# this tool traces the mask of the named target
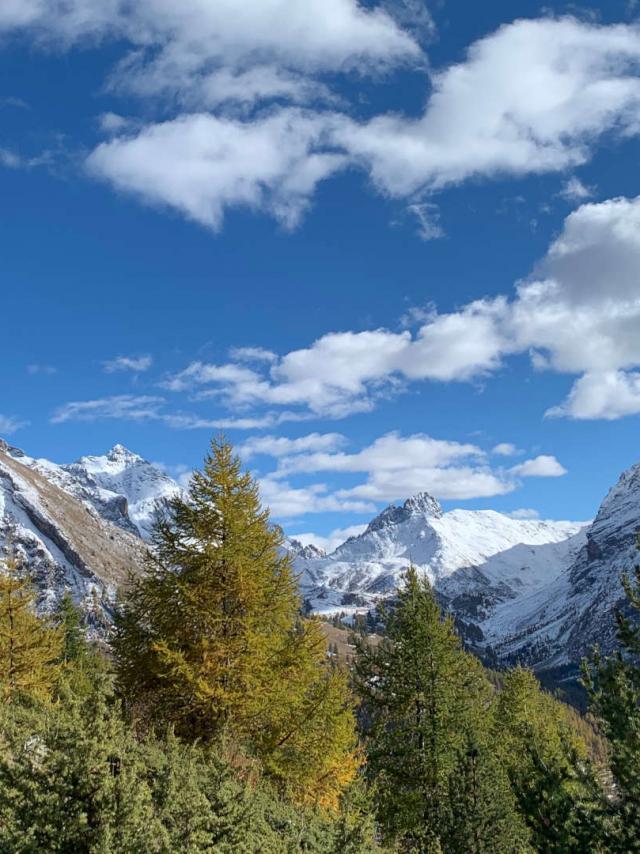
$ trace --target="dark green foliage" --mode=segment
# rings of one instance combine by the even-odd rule
[[[356,684],[363,700],[361,712],[367,757],[367,775],[375,786],[377,814],[386,839],[404,846],[407,850],[430,851],[442,846],[447,824],[448,785],[467,732],[479,736],[491,702],[491,689],[477,660],[463,651],[450,619],[443,620],[429,584],[410,568],[393,613],[387,617],[387,638],[374,648],[360,642],[356,671]]]
[[[542,852],[600,851],[602,790],[587,755],[584,743],[570,724],[570,715],[562,704],[541,690],[538,681],[531,672],[518,668],[505,675],[502,689],[499,694],[495,712],[494,734],[498,752],[507,770],[520,812],[529,827],[534,850]]]
[[[640,607],[640,567],[635,567],[633,581],[627,577],[622,580],[632,616],[628,616],[619,611],[615,614],[620,649],[611,657],[604,659],[596,648],[591,662],[583,664],[583,679],[589,695],[591,709],[610,745],[610,767],[615,783],[615,789],[609,804],[608,846],[610,851],[619,852],[640,851],[640,628],[637,617]]]
[[[533,850],[529,844],[529,833],[517,809],[517,804],[505,770],[497,758],[494,750],[476,745],[473,740],[469,740],[459,754],[449,782],[448,823],[443,841],[443,850],[452,854],[463,852],[470,854],[519,854]]]

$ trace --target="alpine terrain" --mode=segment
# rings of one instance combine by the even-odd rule
[[[605,499],[593,523],[520,519],[492,511],[453,510],[445,513],[436,499],[424,492],[383,510],[359,536],[350,538],[329,555],[313,545],[304,546],[292,538],[287,541],[308,609],[317,613],[350,615],[371,610],[382,600],[392,598],[409,564],[428,576],[444,607],[452,613],[467,644],[486,657],[504,664],[522,660],[538,669],[571,668],[597,641],[608,650],[615,642],[610,608],[623,600],[619,576],[633,566],[636,532],[640,526],[640,463],[624,473]],[[117,588],[140,563],[157,506],[181,488],[158,467],[118,444],[103,456],[86,456],[71,464],[62,465],[31,457],[4,442],[0,444],[0,541],[11,539],[31,568],[44,610],[52,606],[68,588],[96,627],[108,623]]]

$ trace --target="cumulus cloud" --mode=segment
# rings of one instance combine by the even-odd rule
[[[354,486],[336,490],[334,496],[340,500],[357,498],[376,502],[397,500],[421,491],[427,491],[439,498],[462,499],[492,496],[508,492],[515,488],[515,482],[509,475],[491,470],[484,451],[475,445],[436,439],[425,434],[405,436],[393,431],[377,439],[370,445],[355,453],[347,453],[343,451],[302,453],[288,455],[274,454],[278,459],[277,470],[269,476],[272,481],[293,475],[327,472],[347,474],[362,473],[367,475],[367,480]]]
[[[339,448],[347,440],[338,434],[313,434],[294,440],[283,437],[251,437],[241,451],[247,459],[258,453],[273,457],[276,461],[276,468],[262,478],[263,500],[272,507],[275,515],[284,517],[329,511],[362,512],[363,506],[374,507],[381,502],[391,502],[425,491],[441,499],[465,500],[506,494],[517,488],[521,477],[557,476],[565,472],[555,457],[543,455],[508,470],[490,467],[487,453],[476,445],[432,438],[424,433],[405,436],[392,432],[380,437],[369,445],[350,454]],[[290,479],[329,473],[340,476],[366,475],[360,481],[345,487],[332,483],[331,488],[322,482],[298,486]],[[334,446],[327,450],[312,450],[325,444]]]
[[[241,207],[269,213],[288,228],[294,227],[307,207],[318,183],[345,165],[345,156],[321,144],[327,133],[326,118],[290,108],[247,122],[203,113],[186,115],[159,124],[149,125],[135,135],[114,137],[100,144],[87,159],[87,167],[91,174],[110,183],[117,189],[131,193],[150,204],[172,208],[192,220],[214,230],[221,228],[226,208]]]
[[[177,105],[186,110],[211,109],[231,104],[248,106],[274,99],[298,103],[336,100],[316,75],[354,70],[363,75],[420,58],[420,49],[414,36],[382,8],[368,9],[355,0],[306,0],[305,4],[275,0],[247,0],[240,16],[233,0],[217,0],[205,4],[200,0],[183,0],[178,5],[164,0],[69,0],[62,4],[54,0],[5,0],[0,11],[0,32],[26,34],[31,42],[61,49],[111,39],[129,48],[110,75],[110,86],[116,90]]]
[[[606,371],[587,373],[575,382],[566,400],[560,405],[550,408],[546,414],[550,417],[567,417],[578,420],[591,419],[613,420],[626,416],[640,413],[640,372]]]
[[[250,367],[237,361],[219,365],[196,362],[167,380],[167,387],[177,390],[206,387],[233,407],[283,406],[299,407],[302,413],[338,418],[372,409],[378,400],[416,381],[460,382],[486,377],[500,369],[509,356],[528,353],[536,370],[551,370],[579,377],[567,401],[550,409],[548,415],[582,418],[616,418],[639,411],[637,368],[640,364],[640,198],[620,198],[582,205],[566,218],[562,230],[531,275],[517,285],[514,294],[476,300],[450,313],[440,314],[434,309],[420,315],[418,330],[393,331],[386,329],[327,333],[308,346]]]
[[[522,477],[558,477],[567,474],[567,470],[559,462],[553,455],[539,455],[511,468],[510,471],[514,475]]]
[[[147,371],[151,366],[153,362],[151,355],[143,355],[141,356],[120,356],[102,363],[103,369],[106,373],[126,372],[128,371],[136,373]]]
[[[305,487],[294,487],[286,481],[266,477],[259,480],[259,485],[261,497],[264,504],[269,507],[273,516],[280,518],[289,518],[310,514],[329,512],[340,512],[371,513],[375,512],[376,507],[371,501],[363,500],[349,496],[340,496],[330,492],[325,484],[315,484]]]
[[[496,445],[492,448],[492,454],[499,456],[508,457],[518,455],[516,454],[521,453],[517,446],[512,443],[503,442]]]
[[[608,129],[630,134],[638,131],[640,34],[633,25],[596,26],[569,17],[514,21],[472,44],[464,61],[432,75],[433,90],[423,116],[413,120],[397,114],[376,117],[365,123],[345,123],[337,129],[337,139],[369,172],[375,185],[385,193],[400,197],[425,189],[437,190],[475,176],[518,175],[564,170],[587,161],[593,141]]]

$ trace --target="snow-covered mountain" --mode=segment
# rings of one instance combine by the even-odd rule
[[[44,459],[32,459],[16,448],[9,448],[8,453],[25,465],[39,472],[46,478],[79,499],[92,505],[103,518],[145,539],[149,538],[155,510],[158,504],[179,492],[179,485],[158,467],[120,445],[116,445],[103,456],[84,456],[74,463],[60,465]]]
[[[503,612],[518,611],[521,602],[536,596],[569,570],[586,540],[586,523],[522,520],[492,511],[455,510],[445,513],[435,499],[425,492],[406,500],[402,506],[391,505],[375,518],[361,535],[351,538],[329,555],[310,555],[308,549],[295,555],[295,562],[310,608],[322,612],[352,612],[372,607],[382,597],[392,596],[409,562],[426,573],[446,607],[453,612],[469,639],[494,647],[500,639],[498,630]]]
[[[429,576],[444,606],[453,613],[466,642],[502,662],[525,661],[538,669],[572,667],[598,641],[608,652],[615,643],[611,608],[623,602],[619,576],[634,567],[636,534],[640,529],[640,463],[626,472],[608,493],[593,523],[523,520],[492,511],[443,510],[435,499],[424,492],[379,513],[361,535],[349,539],[330,554],[291,539],[285,545],[292,555],[304,597],[311,610],[326,613],[364,611],[374,608],[381,598],[392,597],[410,561]],[[96,625],[108,621],[115,592],[130,571],[141,565],[155,507],[181,489],[164,471],[118,444],[103,456],[87,456],[64,466],[34,458],[0,440],[0,547],[9,536],[28,562],[40,591],[41,606],[50,607],[69,588]]]
[[[631,573],[638,560],[636,538],[640,530],[640,464],[636,464],[622,474],[618,482],[609,492],[602,503],[595,519],[586,532],[586,539],[569,567],[534,595],[522,599],[517,610],[498,609],[489,631],[502,658],[508,660],[514,657],[526,660],[540,668],[560,668],[577,663],[598,644],[606,654],[616,646],[613,610],[626,604],[621,585],[622,574]]]
[[[400,578],[410,562],[427,574],[445,607],[453,613],[462,634],[472,646],[504,663],[525,662],[540,670],[573,672],[577,663],[598,643],[606,653],[615,647],[614,607],[625,606],[620,577],[637,563],[636,537],[640,529],[640,463],[625,471],[604,500],[593,523],[520,520],[496,512],[455,510],[443,513],[437,501],[425,493],[410,498],[401,506],[390,506],[377,516],[362,534],[349,540],[326,556],[297,551],[294,561],[310,608],[322,612],[348,612],[368,610],[381,598],[392,597]]]
[[[0,440],[0,548],[9,542],[23,557],[38,588],[40,605],[45,610],[53,608],[65,591],[69,590],[88,614],[90,622],[99,630],[108,624],[117,588],[125,581],[129,572],[142,564],[144,545],[127,514],[127,497],[103,493],[80,498],[81,491],[63,468],[42,460],[36,461]]]

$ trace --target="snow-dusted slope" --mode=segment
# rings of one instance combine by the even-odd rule
[[[144,549],[142,541],[105,520],[93,506],[79,500],[40,471],[39,467],[23,464],[15,450],[0,441],[0,548],[9,541],[26,562],[38,589],[40,605],[44,610],[52,608],[67,589],[87,612],[90,621],[98,630],[108,624],[116,590],[125,580],[128,573],[141,565]]]
[[[294,564],[302,576],[304,592],[312,609],[325,612],[359,610],[371,606],[381,597],[392,595],[410,562],[425,572],[445,603],[464,625],[472,627],[470,634],[477,642],[496,645],[495,629],[500,625],[500,615],[505,611],[518,612],[523,601],[528,601],[557,582],[567,571],[586,542],[585,523],[521,520],[492,511],[454,510],[445,514],[435,499],[423,492],[409,499],[400,507],[391,505],[371,522],[363,534],[348,540],[328,556],[297,553]]]
[[[577,662],[597,644],[607,653],[615,647],[614,608],[626,606],[621,584],[622,574],[631,572],[639,557],[636,547],[636,537],[640,529],[640,464],[636,464],[622,474],[618,482],[608,493],[587,533],[586,540],[567,570],[535,595],[522,601],[517,611],[502,608],[489,630],[501,656],[524,658],[539,667],[553,667]]]
[[[86,456],[71,464],[60,465],[44,459],[33,459],[18,449],[7,446],[7,452],[22,464],[36,471],[68,493],[93,506],[103,518],[132,533],[148,539],[150,533],[156,506],[181,490],[177,483],[156,466],[120,445],[116,445],[103,456]]]
[[[83,456],[76,463],[62,467],[77,482],[86,485],[90,490],[96,488],[104,493],[125,497],[127,501],[127,515],[143,538],[148,538],[151,532],[156,507],[179,492],[180,488],[176,482],[156,466],[121,445],[115,445],[105,456]]]

